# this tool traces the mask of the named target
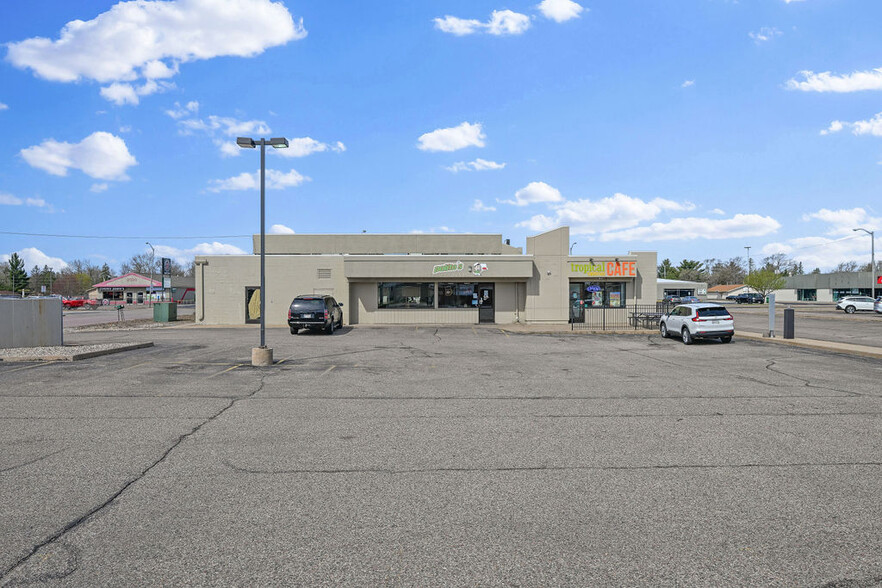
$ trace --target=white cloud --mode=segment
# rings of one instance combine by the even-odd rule
[[[808,222],[814,220],[819,220],[829,225],[826,234],[831,235],[848,235],[852,233],[854,228],[860,227],[872,230],[882,229],[882,217],[873,217],[863,208],[858,207],[850,209],[841,209],[837,210],[821,209],[816,212],[804,214],[802,220]]]
[[[329,150],[340,153],[345,151],[346,147],[342,142],[338,141],[334,144],[329,144],[321,142],[310,137],[303,137],[301,138],[293,138],[289,139],[289,147],[284,149],[273,149],[273,153],[286,157],[304,157],[319,152],[324,152]]]
[[[491,212],[496,210],[496,208],[492,206],[488,206],[484,205],[483,201],[479,199],[475,199],[473,204],[470,210],[474,212]]]
[[[481,123],[473,123],[464,122],[456,127],[438,129],[420,136],[418,140],[418,149],[426,151],[440,151],[449,152],[472,146],[483,147],[486,136],[483,132]]]
[[[281,224],[274,224],[270,227],[269,234],[295,234],[295,231],[289,227]]]
[[[259,171],[252,174],[246,172],[224,180],[211,180],[208,190],[212,192],[250,190],[259,190],[260,186]],[[273,189],[278,190],[298,186],[311,179],[293,169],[286,173],[276,170],[266,169],[266,189]]]
[[[485,160],[477,157],[474,161],[468,162],[456,162],[450,166],[444,168],[454,173],[457,173],[461,171],[475,171],[496,170],[503,169],[506,164]]]
[[[504,200],[500,202],[517,206],[525,206],[536,203],[556,203],[564,200],[560,191],[544,182],[532,182],[516,192],[514,200]]]
[[[56,82],[74,82],[86,79],[109,85],[102,89],[102,95],[118,104],[137,103],[139,97],[170,87],[169,83],[155,81],[170,78],[178,72],[179,64],[222,56],[254,57],[271,47],[306,37],[302,21],[296,22],[282,3],[269,0],[176,0],[166,1],[142,0],[137,2],[120,2],[90,21],[75,20],[64,25],[57,40],[39,37],[8,44],[7,60],[17,67],[32,70],[37,77]]]
[[[721,215],[725,215],[726,214],[724,210],[717,208],[715,208],[710,211],[713,214]]]
[[[844,93],[868,90],[882,90],[882,67],[869,71],[865,71],[842,75],[833,75],[829,72],[815,73],[811,71],[798,72],[803,80],[791,79],[786,84],[787,89],[811,92],[829,92]]]
[[[55,271],[60,271],[69,265],[62,258],[50,257],[38,249],[31,247],[22,249],[16,252],[23,262],[25,269],[29,272],[35,265],[41,268],[48,266]],[[0,262],[8,262],[11,256],[10,254],[0,254]]]
[[[586,9],[577,3],[571,0],[543,0],[537,7],[544,16],[559,23],[575,18],[578,18],[582,12]]]
[[[862,232],[856,232],[852,230],[859,227],[874,231],[882,230],[882,217],[873,217],[863,208],[858,208],[833,210],[823,209],[803,215],[802,220],[806,222],[819,221],[825,225],[821,230],[826,236],[806,236],[767,244],[761,249],[764,254],[784,253],[802,262],[807,272],[816,267],[829,270],[841,262],[855,260],[862,263],[869,261],[869,236]]]
[[[212,115],[205,120],[199,119],[193,119],[179,120],[178,124],[182,129],[181,133],[186,135],[196,131],[200,131],[209,133],[218,132],[224,135],[233,137],[253,135],[269,135],[271,132],[270,128],[264,121],[258,120],[249,120],[245,121],[236,119],[231,117],[223,117]]]
[[[651,220],[666,211],[684,211],[694,209],[694,205],[688,202],[680,203],[660,198],[648,201],[619,193],[615,195],[597,200],[584,199],[553,204],[554,216],[538,215],[518,225],[533,229],[544,230],[558,226],[569,225],[573,234],[596,234],[634,227],[643,222]]]
[[[641,227],[601,233],[600,241],[626,240],[631,241],[691,240],[696,239],[725,239],[763,236],[777,231],[781,226],[776,220],[768,216],[762,216],[755,214],[737,214],[728,219],[713,219],[693,217],[676,218],[664,223],[660,222]]]
[[[95,183],[97,184],[93,184],[90,188],[90,191],[94,193],[99,193],[103,192],[107,190],[109,186],[107,183]]]
[[[757,32],[749,32],[748,34],[751,39],[753,39],[756,44],[760,44],[771,40],[776,37],[781,36],[783,33],[775,27],[763,27]]]
[[[247,255],[247,252],[233,245],[218,242],[205,243],[201,243],[190,249],[181,249],[173,247],[161,245],[156,245],[155,248],[157,256],[173,258],[177,263],[186,266],[193,260],[196,255]]]
[[[0,102],[0,111],[6,110],[10,107],[4,103]]]
[[[78,143],[59,142],[52,139],[46,140],[41,144],[23,149],[20,153],[27,163],[33,167],[41,169],[53,175],[66,176],[69,169],[78,169],[92,178],[106,180],[127,180],[126,170],[137,163],[136,159],[130,154],[123,139],[106,132],[95,132]]]
[[[215,140],[215,144],[219,147],[222,157],[236,157],[240,155],[242,150],[235,142]]]
[[[438,233],[455,233],[456,231],[455,229],[450,227],[444,226],[437,227],[431,228],[427,231],[418,229],[412,230],[411,229],[410,234],[424,234],[429,233],[433,234]]]
[[[0,192],[0,205],[7,205],[16,206],[21,205],[25,202],[23,200],[12,195],[7,193]]]
[[[820,135],[827,135],[839,132],[845,128],[851,128],[853,135],[863,135],[882,136],[882,113],[878,113],[871,119],[862,121],[846,122],[837,120],[832,122],[828,128],[821,131]]]
[[[489,20],[485,22],[472,19],[463,19],[448,15],[442,18],[434,18],[435,26],[438,30],[458,36],[463,36],[483,32],[498,36],[523,34],[530,26],[530,20],[529,16],[508,10],[493,11]]]
[[[691,87],[695,85],[695,81],[693,80],[685,80],[681,85],[682,89],[683,88]]]
[[[189,116],[198,112],[199,106],[198,101],[190,101],[185,106],[181,106],[179,102],[175,102],[174,107],[171,109],[165,111],[167,115],[176,120],[180,119],[186,116]]]

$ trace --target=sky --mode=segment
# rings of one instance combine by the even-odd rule
[[[882,3],[877,0],[441,0],[410,2],[223,0],[108,1],[33,0],[0,4],[0,262],[16,251],[27,264],[62,268],[74,258],[117,267],[133,255],[152,252],[187,264],[195,255],[252,253],[251,236],[260,231],[259,150],[238,149],[235,137],[288,137],[290,148],[266,153],[266,231],[272,233],[496,233],[523,248],[527,236],[569,225],[574,255],[616,254],[634,250],[656,250],[660,260],[746,258],[785,253],[808,268],[830,269],[843,260],[870,261],[870,236],[852,229],[882,230]]]

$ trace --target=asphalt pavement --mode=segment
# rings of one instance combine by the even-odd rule
[[[834,304],[820,304],[789,305],[794,309],[794,329],[795,337],[877,347],[882,347],[882,315],[871,312],[861,312],[850,315],[840,310],[836,310]],[[748,305],[726,304],[735,319],[736,331],[767,332],[769,328],[769,305]],[[776,336],[782,337],[784,332],[784,309],[789,306],[778,302],[776,306],[775,326]]]
[[[595,335],[512,333],[497,327],[348,327],[332,336],[267,329],[277,364],[267,369],[249,366],[257,328],[204,328],[184,326],[145,332],[75,333],[69,342],[154,340],[152,348],[74,362],[0,365],[0,586],[244,585],[337,586],[876,586],[882,581],[882,361],[737,339],[729,344],[701,341],[691,346],[652,335]]]

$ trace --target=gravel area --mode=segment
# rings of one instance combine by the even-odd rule
[[[71,345],[24,348],[8,348],[0,349],[0,361],[18,362],[25,361],[72,361],[114,353],[153,346],[153,342],[141,342],[133,343],[114,343]]]
[[[64,328],[64,332],[116,331],[155,329],[164,328],[189,324],[194,324],[196,318],[192,315],[179,316],[177,320],[164,323],[156,322],[151,318],[137,319],[100,323]]]

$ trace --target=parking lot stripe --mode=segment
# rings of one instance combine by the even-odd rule
[[[52,364],[59,363],[58,361],[46,361],[48,362],[43,362],[31,365],[5,370],[1,373],[9,373],[17,371],[39,367]]]
[[[229,368],[216,373],[209,376],[208,375],[206,379],[212,378],[216,376],[224,374],[244,365],[246,364],[237,364]]]

